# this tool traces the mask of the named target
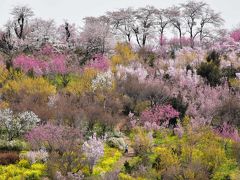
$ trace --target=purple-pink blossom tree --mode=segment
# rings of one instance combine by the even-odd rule
[[[240,142],[240,139],[239,134],[237,129],[225,122],[220,126],[220,127],[215,130],[216,133],[225,138],[228,138],[238,142]]]
[[[154,129],[161,126],[166,127],[169,125],[169,122],[171,119],[179,117],[179,112],[174,109],[171,105],[166,105],[160,106],[162,105],[157,105],[150,109],[148,109],[142,112],[140,119],[143,124],[146,128],[151,128],[155,127]]]
[[[73,128],[63,126],[59,126],[51,124],[47,124],[45,125],[41,125],[33,129],[25,135],[25,137],[33,149],[39,149],[43,147],[47,149],[49,153],[53,152],[57,152],[60,154],[64,154],[62,153],[67,152],[74,147],[80,146],[80,142],[82,138],[82,134],[81,134],[80,130]]]

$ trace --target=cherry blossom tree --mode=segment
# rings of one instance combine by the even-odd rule
[[[179,43],[181,49],[182,47],[182,43],[181,39],[182,41],[183,29],[183,19],[181,9],[179,6],[173,6],[169,8],[169,18],[172,25],[178,32],[180,42]]]
[[[75,24],[72,24],[66,21],[65,22],[65,23],[58,28],[60,41],[67,44],[69,48],[70,47],[74,47],[76,45],[78,36],[78,32]]]
[[[14,30],[17,37],[18,38],[24,40],[27,32],[28,30],[28,22],[29,18],[31,18],[34,14],[31,8],[30,8],[26,6],[18,6],[14,7],[11,13],[13,15],[14,19]]]
[[[169,19],[170,12],[169,14],[169,9],[159,9],[161,10],[157,10],[155,11],[156,15],[156,20],[157,28],[159,29],[160,35],[160,45],[163,46],[164,40],[164,32],[167,27],[170,23],[170,17]]]
[[[8,137],[8,139],[9,141],[16,137],[18,137],[29,130],[36,126],[40,121],[40,120],[37,115],[30,111],[29,113],[28,111],[15,115],[12,110],[8,109],[3,109],[5,110],[0,110],[0,123],[3,129],[4,128],[6,130]]]
[[[133,33],[132,29],[132,25],[134,22],[134,13],[133,9],[129,8],[125,9],[121,9],[117,11],[109,12],[107,14],[110,19],[114,34],[122,36],[126,39],[128,43],[130,43],[132,38]]]
[[[81,33],[80,34],[80,38],[81,44],[85,52],[85,57],[84,62],[87,60],[91,59],[94,55],[99,53],[104,54],[104,53],[110,51],[108,50],[112,48],[112,35],[110,29],[110,20],[108,17],[104,16],[99,16],[101,17],[88,17],[84,18],[85,22],[84,26]]]
[[[145,6],[147,7],[139,8],[134,11],[134,22],[132,26],[132,29],[135,35],[137,43],[140,48],[145,47],[150,37],[154,32],[154,28],[155,18],[154,14],[156,10],[153,6]]]
[[[100,157],[102,157],[104,154],[104,147],[103,143],[99,138],[98,140],[95,133],[88,141],[85,141],[82,147],[84,153],[87,159],[87,160],[89,167],[90,174],[94,173],[93,172],[93,168],[95,164],[96,164]]]
[[[26,38],[29,44],[38,48],[39,48],[44,44],[48,43],[52,43],[53,44],[58,42],[57,32],[57,28],[55,24],[54,20],[46,20],[39,18],[34,18],[29,24],[29,29],[31,30],[28,34]]]

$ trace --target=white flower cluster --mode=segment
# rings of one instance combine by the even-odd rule
[[[48,152],[46,150],[42,149],[41,149],[37,151],[28,151],[27,153],[21,154],[21,158],[26,159],[32,164],[38,162],[46,162],[48,158]]]
[[[124,80],[127,76],[129,74],[137,77],[139,81],[144,81],[148,75],[148,73],[146,69],[145,69],[141,63],[135,62],[133,63],[132,63],[128,66],[127,67],[122,65],[117,66],[117,77],[120,78],[124,78]]]
[[[92,80],[92,87],[94,91],[97,89],[110,89],[112,87],[114,79],[113,77],[113,73],[109,70],[107,72],[99,73],[96,78]]]
[[[99,159],[101,157],[104,155],[104,146],[103,142],[99,139],[98,140],[95,134],[94,134],[92,138],[91,138],[83,144],[82,149],[84,153],[85,154],[89,164],[91,165],[89,166],[92,166],[96,164],[96,163]]]
[[[28,111],[14,115],[13,111],[9,109],[3,109],[5,110],[0,110],[0,123],[1,127],[5,129],[8,134],[9,140],[13,139],[12,138],[25,132],[36,126],[40,121],[40,120],[36,114],[30,111]]]

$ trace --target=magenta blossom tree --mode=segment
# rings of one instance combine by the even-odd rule
[[[140,119],[144,126],[149,129],[157,129],[161,126],[163,127],[167,127],[169,124],[169,122],[171,119],[179,117],[179,112],[174,109],[171,105],[157,105],[150,109],[148,109],[142,112]]]
[[[233,31],[230,33],[230,36],[234,41],[239,42],[240,42],[240,29],[237,29]]]
[[[36,58],[24,55],[18,55],[13,61],[13,66],[14,68],[18,68],[22,70],[22,71],[26,73],[33,72],[36,76],[42,75],[47,72],[48,66],[47,62],[35,59]]]
[[[65,74],[67,73],[66,58],[64,55],[58,55],[52,54],[49,58],[50,60],[45,61],[37,59],[37,58],[29,56],[23,55],[17,56],[13,61],[13,67],[16,68],[21,69],[23,72],[28,73],[32,73],[37,76],[40,76],[46,74],[52,73],[61,74]],[[45,49],[46,53],[49,53],[47,52],[51,50],[49,49]]]

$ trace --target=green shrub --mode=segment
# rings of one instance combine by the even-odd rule
[[[107,140],[107,144],[111,147],[114,147],[119,149],[120,150],[124,150],[126,146],[126,144],[123,138],[112,137]]]
[[[201,76],[207,80],[208,84],[210,84],[212,86],[216,86],[220,84],[221,72],[218,66],[215,64],[211,62],[202,62],[198,68],[197,70],[197,74]]]
[[[0,151],[21,151],[27,149],[27,145],[26,142],[19,140],[5,141],[7,140],[0,140]]]

